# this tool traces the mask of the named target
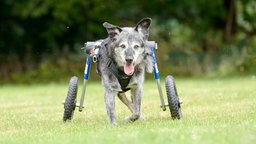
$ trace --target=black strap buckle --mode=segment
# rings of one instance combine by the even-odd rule
[[[110,58],[108,58],[106,64],[108,68],[111,66],[112,62]]]
[[[125,80],[131,78],[128,76],[123,76],[125,75],[121,76],[120,75],[121,79]]]

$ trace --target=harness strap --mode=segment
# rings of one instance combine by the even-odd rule
[[[118,70],[112,60],[103,54],[104,55],[100,55],[101,59],[103,60],[106,65],[115,76],[118,80],[120,85],[121,85],[121,90],[122,88],[123,92],[125,92],[129,90],[130,90],[130,88],[126,88],[129,83],[131,78],[134,75],[127,75],[122,71]]]

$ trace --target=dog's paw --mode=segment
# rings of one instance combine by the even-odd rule
[[[124,121],[127,122],[133,122],[141,118],[143,119],[143,117],[139,115],[132,115],[130,116],[125,118]]]
[[[113,126],[118,126],[117,122],[114,122],[110,124]]]
[[[140,114],[139,120],[144,121],[146,119],[141,115]]]
[[[126,117],[124,120],[126,123],[131,122],[130,117],[130,116]]]

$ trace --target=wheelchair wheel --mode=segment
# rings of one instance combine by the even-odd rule
[[[78,85],[78,77],[74,76],[70,79],[69,87],[66,99],[64,104],[64,108],[63,121],[66,122],[67,120],[71,120],[73,116],[75,108],[76,108],[76,101]]]
[[[174,79],[172,76],[167,76],[165,80],[166,91],[167,93],[168,104],[170,111],[172,119],[181,119],[182,115],[179,99],[175,84]]]

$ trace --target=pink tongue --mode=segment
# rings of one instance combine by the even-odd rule
[[[126,75],[132,75],[134,71],[134,68],[133,64],[127,65],[129,64],[125,64],[124,67],[124,71]]]

